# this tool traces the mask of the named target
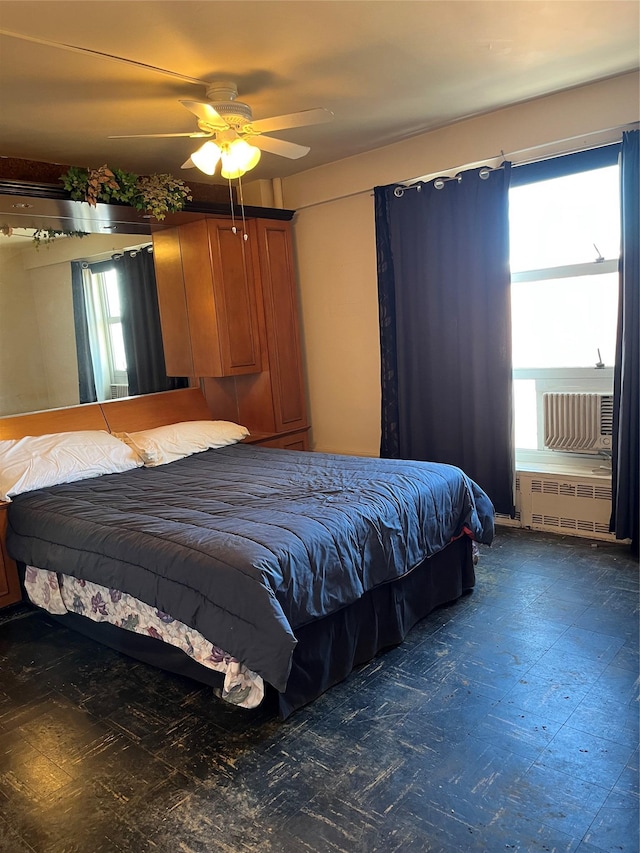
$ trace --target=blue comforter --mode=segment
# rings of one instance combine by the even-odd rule
[[[136,470],[43,489],[16,497],[9,508],[8,550],[17,561],[86,579],[130,594],[200,631],[205,637],[240,660],[281,691],[285,689],[299,627],[350,604],[370,588],[401,576],[463,534],[489,545],[493,536],[493,508],[486,494],[458,468],[440,464],[286,451],[245,444],[204,452],[161,467]]]

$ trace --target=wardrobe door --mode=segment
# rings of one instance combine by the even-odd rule
[[[168,375],[199,377],[227,377],[260,372],[263,368],[263,355],[257,304],[259,265],[255,262],[250,243],[253,225],[249,222],[249,241],[244,241],[241,232],[234,233],[231,222],[225,219],[203,219],[154,233],[154,253],[163,338]]]
[[[230,376],[263,371],[263,362],[256,292],[259,285],[259,270],[254,263],[251,242],[256,240],[253,222],[245,222],[249,240],[245,241],[239,228],[235,233],[230,221],[210,219],[207,222],[214,305],[217,321],[220,373],[198,371],[198,376]],[[194,350],[194,365],[202,364],[203,368],[207,364],[205,354],[201,363],[196,359]]]
[[[256,220],[269,366],[276,431],[281,432],[308,426],[300,344],[299,317],[291,241],[290,225],[287,221]]]
[[[168,376],[195,377],[191,346],[191,337],[187,309],[180,240],[179,228],[169,228],[153,233],[154,263],[166,369]]]

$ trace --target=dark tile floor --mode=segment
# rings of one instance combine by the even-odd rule
[[[624,547],[502,528],[492,548],[483,548],[475,592],[421,622],[402,646],[388,652],[282,724],[265,709],[247,713],[217,703],[206,688],[135,663],[53,624],[48,617],[23,605],[0,613],[0,850],[10,853],[147,853],[338,853],[517,852],[638,853],[638,566]]]

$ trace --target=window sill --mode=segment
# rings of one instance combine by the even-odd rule
[[[564,453],[558,453],[551,451],[516,450],[516,470],[522,472],[560,474],[596,478],[611,481],[611,458],[598,455],[587,455]]]

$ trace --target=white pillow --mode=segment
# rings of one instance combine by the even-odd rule
[[[211,448],[217,448],[236,443],[249,435],[249,429],[229,421],[213,420],[211,421],[187,421],[132,433],[116,433],[117,437],[124,441],[137,452],[147,468],[162,465]]]
[[[106,431],[86,430],[24,437],[14,440],[0,440],[0,500],[9,501],[10,496],[57,484],[72,482],[105,474],[122,472],[138,467],[142,464],[130,447]]]

